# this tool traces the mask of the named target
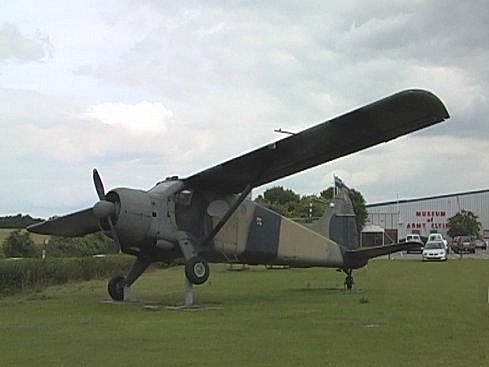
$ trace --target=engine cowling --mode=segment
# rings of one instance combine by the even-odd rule
[[[154,221],[157,221],[157,213],[154,202],[151,200],[150,196],[146,191],[126,188],[119,188],[109,191],[106,196],[108,200],[114,203],[116,207],[116,213],[113,220],[120,244],[122,252],[134,255],[136,255],[145,247],[152,246],[156,240],[150,233],[150,229]]]

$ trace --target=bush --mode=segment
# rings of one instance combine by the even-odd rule
[[[88,280],[105,277],[107,278],[114,275],[126,272],[133,260],[133,257],[122,255],[114,255],[101,258],[86,257],[84,258],[52,258],[43,260],[39,259],[4,260],[0,261],[0,295],[11,294],[30,288],[42,288],[50,285],[61,284],[71,281],[84,280]]]
[[[52,236],[46,247],[46,252],[48,257],[77,257],[92,256],[98,254],[116,254],[118,250],[113,240],[104,235],[101,231],[97,233],[91,234],[81,237],[70,238],[68,237],[60,237]]]
[[[28,233],[19,229],[18,230],[12,231],[9,235],[4,241],[2,246],[5,257],[40,257],[40,250],[38,246],[36,246],[34,242]]]

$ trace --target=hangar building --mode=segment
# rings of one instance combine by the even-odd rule
[[[472,212],[477,215],[482,225],[484,237],[489,237],[489,189],[436,196],[371,204],[366,205],[369,214],[366,225],[367,232],[372,228],[382,228],[386,237],[390,240],[397,242],[410,233],[417,233],[423,236],[427,236],[433,232],[442,233],[444,237],[448,237],[447,232],[449,228],[448,223],[448,219],[464,209]]]

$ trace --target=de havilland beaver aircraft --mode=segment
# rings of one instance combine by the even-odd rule
[[[209,277],[209,263],[218,262],[275,265],[288,265],[294,267],[327,267],[339,269],[346,273],[345,285],[351,290],[353,283],[352,270],[366,265],[369,259],[409,248],[414,244],[407,243],[365,248],[360,248],[353,210],[346,185],[336,184],[336,197],[323,217],[311,227],[305,227],[249,200],[249,195],[252,189],[278,179],[443,121],[450,117],[442,102],[432,93],[422,90],[405,90],[247,153],[185,178],[172,177],[158,183],[148,191],[128,188],[116,188],[106,192],[97,170],[93,170],[93,181],[99,200],[94,206],[65,216],[55,217],[27,228],[31,232],[63,236],[81,236],[102,230],[116,242],[123,253],[134,255],[136,259],[126,276],[116,276],[109,281],[108,291],[113,300],[123,300],[125,292],[152,262],[183,259],[185,263],[185,274],[190,284],[203,284]]]

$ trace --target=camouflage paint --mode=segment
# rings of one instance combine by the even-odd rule
[[[254,264],[286,264],[300,266],[317,266],[340,267],[344,264],[341,248],[335,242],[312,230],[250,201],[246,200],[217,235],[214,242],[214,250],[220,253],[228,260]],[[214,222],[218,221],[215,217]]]

